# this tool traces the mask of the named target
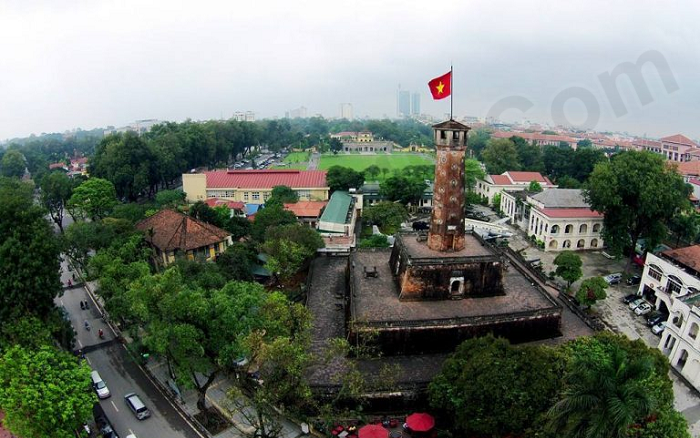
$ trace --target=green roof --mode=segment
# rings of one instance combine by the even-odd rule
[[[343,224],[347,223],[349,209],[352,203],[353,198],[345,191],[335,191],[332,195],[320,219],[321,222],[325,222]]]

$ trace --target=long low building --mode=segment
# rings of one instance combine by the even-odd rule
[[[477,180],[475,187],[475,191],[478,195],[487,197],[489,204],[493,203],[495,195],[506,190],[512,191],[521,190],[527,190],[531,182],[536,181],[544,190],[558,187],[552,183],[549,179],[538,172],[520,171],[507,171],[499,175],[486,175],[484,179]]]
[[[271,196],[272,189],[276,186],[286,186],[292,188],[297,194],[300,201],[327,201],[329,196],[329,187],[326,183],[326,171],[284,170],[219,170],[200,173],[183,174],[183,190],[187,196],[187,201],[192,203],[210,198],[217,198],[242,202],[248,204],[264,204]]]

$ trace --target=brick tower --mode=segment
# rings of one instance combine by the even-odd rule
[[[465,244],[465,226],[464,219],[465,197],[464,176],[465,156],[467,144],[467,134],[470,128],[453,120],[433,125],[435,143],[437,152],[433,198],[433,207],[428,239],[428,247],[433,250],[442,252],[463,250]]]

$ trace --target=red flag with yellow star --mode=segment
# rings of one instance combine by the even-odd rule
[[[437,100],[445,98],[451,95],[451,77],[452,73],[451,71],[430,81],[429,81],[428,85],[432,94],[433,99]]]

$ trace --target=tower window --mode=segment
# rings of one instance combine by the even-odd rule
[[[457,131],[453,132],[453,138],[454,140],[458,140],[459,138],[459,133],[460,132]]]
[[[440,138],[442,139],[446,139],[446,131],[440,131]]]

